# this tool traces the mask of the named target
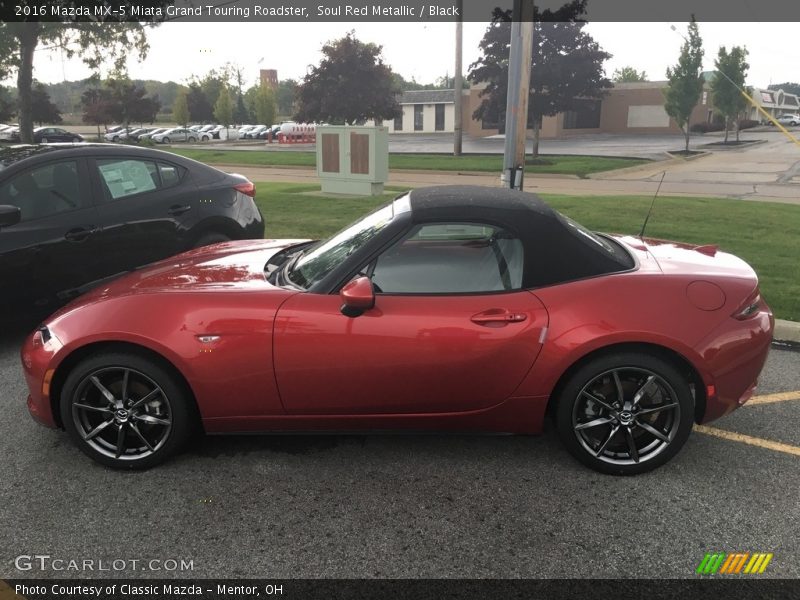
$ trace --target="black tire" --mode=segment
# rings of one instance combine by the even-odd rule
[[[192,249],[200,248],[208,245],[230,241],[231,238],[221,233],[214,232],[210,232],[202,235],[194,244],[192,247]]]
[[[188,143],[195,143],[197,141],[195,137],[188,137],[187,140]]]
[[[617,352],[600,356],[579,367],[558,394],[556,410],[556,423],[560,438],[569,452],[585,465],[599,472],[617,475],[634,475],[652,470],[664,464],[677,454],[688,438],[693,426],[694,402],[689,382],[673,364],[655,355],[630,352]],[[622,389],[623,403],[619,402],[618,389]]]
[[[194,428],[196,419],[192,401],[173,373],[158,362],[135,353],[121,352],[108,352],[85,359],[76,365],[69,374],[62,389],[60,401],[61,418],[66,430],[79,449],[100,464],[117,469],[146,469],[161,463],[181,448]],[[127,371],[127,390],[124,382]],[[108,394],[114,398],[113,404]]]
[[[113,142],[115,143],[119,142],[119,136],[114,136],[112,139]]]
[[[169,137],[166,137],[162,138],[162,143],[163,143],[167,144],[171,142],[170,141]]]

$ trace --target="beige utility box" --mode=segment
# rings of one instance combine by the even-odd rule
[[[383,188],[388,176],[388,128],[381,126],[318,126],[316,132],[316,155],[317,173],[320,178],[323,192],[354,195],[377,195],[383,193]]]

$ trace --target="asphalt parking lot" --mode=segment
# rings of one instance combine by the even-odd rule
[[[677,459],[653,473],[632,478],[607,477],[587,470],[568,456],[551,430],[541,437],[437,436],[295,436],[207,438],[162,467],[142,473],[115,472],[96,465],[74,448],[63,432],[41,428],[28,417],[18,353],[22,331],[0,334],[0,451],[0,577],[165,576],[164,571],[83,573],[15,569],[18,555],[45,555],[66,560],[192,560],[192,577],[656,577],[691,577],[706,552],[770,552],[775,554],[764,576],[800,578],[800,505],[796,499],[800,476],[800,393],[775,394],[800,390],[800,352],[773,348],[759,390],[761,401],[717,422],[705,433],[695,432]],[[743,440],[719,438],[719,430],[750,436]],[[764,439],[780,443],[772,449],[753,444]]]

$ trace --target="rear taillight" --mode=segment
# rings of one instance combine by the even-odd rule
[[[241,183],[234,186],[234,189],[250,197],[254,198],[256,194],[256,187],[254,183],[247,181],[248,182]]]
[[[760,290],[757,288],[732,315],[736,320],[746,320],[759,312],[763,305],[760,294]]]

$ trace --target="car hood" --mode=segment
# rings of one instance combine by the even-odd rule
[[[282,290],[267,282],[264,269],[267,262],[279,251],[310,240],[287,239],[283,240],[253,240],[226,242],[189,251],[135,270],[97,286],[68,305],[58,313],[69,311],[83,305],[119,296],[148,293],[197,292],[234,290],[243,291],[261,291],[268,292]]]

